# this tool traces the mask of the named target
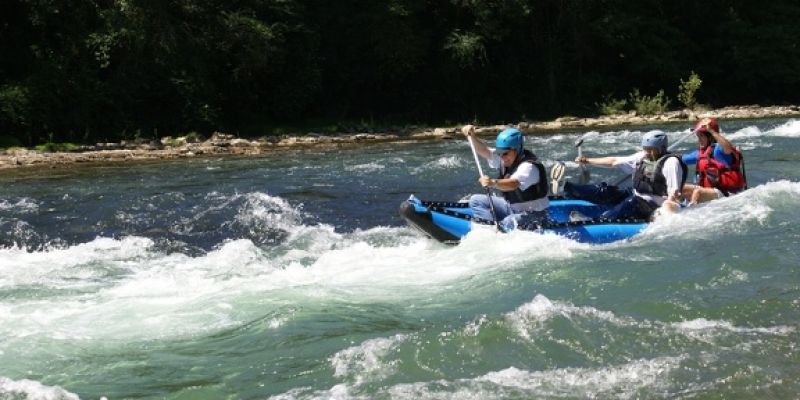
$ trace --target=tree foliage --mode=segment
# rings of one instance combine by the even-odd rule
[[[697,91],[698,91],[702,84],[702,79],[693,71],[692,71],[686,81],[682,80],[680,81],[678,98],[687,108],[694,109],[697,103],[696,98]]]
[[[266,127],[310,121],[391,121],[405,123],[478,120],[496,122],[595,112],[598,100],[624,97],[633,89],[681,98],[675,83],[695,72],[703,78],[702,104],[716,105],[742,103],[796,103],[800,97],[800,24],[800,5],[797,1],[647,0],[444,0],[325,1],[313,0],[7,0],[0,5],[0,133],[31,145],[49,140],[82,142],[219,130],[245,135],[265,133]]]

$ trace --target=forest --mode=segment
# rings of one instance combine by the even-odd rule
[[[83,143],[220,131],[242,136],[271,135],[290,129],[344,129],[348,126],[384,126],[475,122],[498,123],[595,114],[602,99],[625,98],[633,91],[652,96],[662,89],[676,109],[679,84],[693,73],[703,79],[697,102],[711,107],[738,104],[797,104],[800,95],[800,4],[795,0],[339,0],[5,0],[0,3],[0,138],[26,146],[51,141]]]

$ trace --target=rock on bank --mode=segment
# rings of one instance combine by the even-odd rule
[[[92,146],[83,146],[71,152],[43,152],[21,148],[8,149],[0,154],[0,169],[30,166],[44,166],[55,167],[73,164],[96,162],[112,162],[134,160],[154,160],[184,158],[212,155],[254,155],[265,154],[279,149],[313,147],[341,147],[370,143],[446,139],[458,134],[458,127],[427,129],[409,127],[392,132],[325,135],[314,133],[299,135],[270,136],[251,140],[237,138],[230,134],[216,133],[208,140],[199,141],[190,137],[164,137],[160,141],[142,142],[101,143]],[[734,119],[800,116],[800,106],[777,106],[763,107],[755,106],[735,106],[696,113],[690,110],[677,111],[654,115],[638,115],[634,112],[624,114],[591,118],[562,117],[552,121],[540,122],[521,122],[516,125],[526,133],[544,133],[563,130],[595,129],[604,127],[645,125],[657,123],[688,122],[704,117],[718,118],[724,120]],[[479,127],[478,134],[491,135],[507,126],[505,125]]]

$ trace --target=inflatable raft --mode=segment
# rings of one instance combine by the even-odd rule
[[[632,219],[618,220],[609,220],[600,218],[600,214],[608,208],[586,201],[551,197],[549,211],[550,222],[528,226],[520,226],[515,229],[558,234],[580,242],[589,243],[607,243],[627,239],[635,235],[647,226],[648,221]],[[444,243],[455,244],[472,230],[475,225],[494,226],[496,222],[473,217],[471,210],[466,202],[451,202],[423,201],[412,196],[401,204],[399,212],[408,224],[430,237]]]

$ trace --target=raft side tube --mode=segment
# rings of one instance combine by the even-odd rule
[[[470,231],[469,221],[440,214],[435,215],[428,211],[419,204],[415,204],[410,201],[406,201],[400,204],[399,213],[406,221],[409,225],[418,230],[427,236],[444,243],[455,243],[459,242],[462,235],[457,235],[457,231],[451,226],[456,226],[462,224],[467,224],[466,228],[461,227],[461,231],[466,233]],[[436,217],[436,221],[434,223],[434,217]],[[447,229],[448,225],[452,228]]]
[[[600,244],[629,239],[643,230],[649,221],[631,219],[615,220],[606,220],[599,216],[607,208],[581,200],[556,200],[551,202],[549,211],[552,222],[537,226],[517,228],[524,230],[543,233],[554,233],[580,242]],[[494,222],[474,218],[467,204],[436,201],[422,201],[412,196],[401,204],[399,212],[409,225],[431,238],[450,244],[456,244],[477,225],[493,225]],[[569,214],[574,211],[580,212],[586,219],[572,221]]]

